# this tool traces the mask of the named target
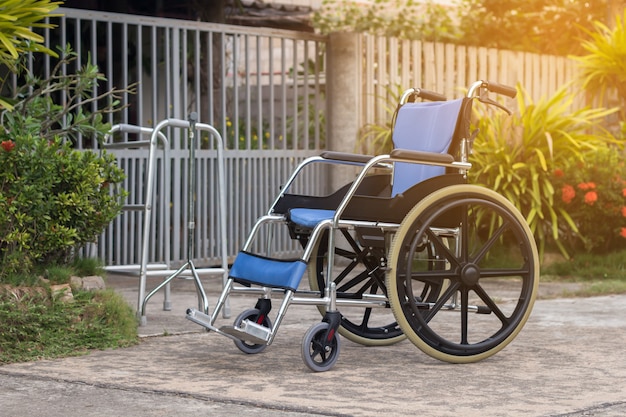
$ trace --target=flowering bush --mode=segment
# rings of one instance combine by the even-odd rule
[[[546,245],[556,245],[564,255],[569,256],[563,237],[569,237],[579,231],[566,210],[554,203],[559,197],[555,195],[554,170],[559,168],[570,176],[579,168],[566,169],[575,161],[584,161],[586,156],[615,142],[615,138],[601,128],[601,124],[614,110],[587,108],[575,108],[573,95],[564,87],[548,98],[543,98],[533,102],[521,88],[517,97],[518,112],[510,116],[502,112],[492,114],[492,110],[477,103],[474,107],[479,118],[476,125],[479,133],[475,140],[470,161],[473,166],[469,173],[470,182],[491,188],[504,196],[516,206],[524,216],[538,244],[540,253],[544,253]],[[582,177],[575,180],[567,178],[569,184],[574,186],[580,182],[599,181]]]
[[[50,141],[38,137],[26,136],[0,142],[0,276],[19,272],[26,273],[33,267],[42,264],[61,264],[67,261],[73,249],[96,239],[109,222],[118,214],[124,193],[120,191],[112,192],[115,184],[122,180],[123,174],[115,164],[113,155],[74,150],[69,143],[58,138]]]
[[[601,252],[619,249],[626,247],[626,168],[621,151],[610,147],[605,147],[585,154],[583,162],[574,163],[567,167],[555,169],[553,173],[556,197],[555,205],[569,216],[567,229],[562,230],[563,235],[573,249],[583,248],[588,251]]]
[[[60,70],[77,59],[68,46],[62,53],[62,58],[46,80],[24,74],[25,83],[14,90],[11,99],[13,109],[2,112],[2,128],[0,132],[0,282],[6,276],[17,273],[28,274],[35,266],[65,263],[78,247],[95,240],[105,227],[119,212],[126,193],[116,186],[123,180],[123,173],[117,166],[112,154],[74,150],[71,143],[80,136],[100,141],[110,128],[110,124],[104,122],[103,115],[120,109],[115,95],[122,90],[101,91],[97,97],[91,93],[103,78],[95,65],[87,64],[74,74],[62,74]],[[97,110],[91,111],[92,104],[98,102]],[[61,96],[65,100],[54,100]]]

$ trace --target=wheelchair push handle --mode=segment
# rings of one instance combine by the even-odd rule
[[[418,97],[431,101],[446,101],[447,99],[444,95],[428,90],[423,89],[419,88],[409,88],[403,92],[400,101],[401,105],[406,103],[412,98],[414,99]]]
[[[436,92],[430,91],[431,90],[418,89],[418,91],[417,95],[420,97],[430,101],[446,101],[447,99],[445,96]]]
[[[498,94],[505,95],[511,98],[515,98],[517,92],[516,88],[494,82],[480,80],[473,83],[468,90],[467,97],[472,98],[476,98],[481,102],[498,107],[510,115],[511,111],[501,104],[489,98],[487,93],[492,92]]]
[[[515,98],[517,92],[516,88],[509,86],[490,81],[491,82],[486,82],[487,86],[486,87],[488,90],[497,94],[505,95],[511,98]]]
[[[498,94],[505,95],[511,98],[515,98],[517,92],[517,88],[491,81],[486,81],[480,80],[473,83],[468,90],[467,97],[471,97],[478,96],[480,97],[484,95],[485,90],[491,92]]]

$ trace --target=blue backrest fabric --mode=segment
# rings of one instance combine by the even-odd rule
[[[451,145],[463,99],[447,101],[433,102],[406,103],[399,108],[393,131],[392,137],[394,148],[437,153],[446,153]],[[445,173],[445,167],[441,167],[407,163],[395,163],[392,190],[392,197],[405,191],[412,186],[425,180]]]

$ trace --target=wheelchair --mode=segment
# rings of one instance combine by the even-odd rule
[[[271,344],[290,305],[316,305],[323,318],[304,334],[301,351],[302,358],[307,367],[316,372],[327,371],[335,365],[340,351],[340,335],[354,342],[368,346],[391,345],[407,338],[422,351],[433,358],[452,363],[470,363],[490,357],[508,345],[522,329],[529,316],[536,297],[539,274],[539,259],[533,235],[524,218],[510,201],[493,191],[467,182],[467,173],[471,166],[467,159],[477,132],[470,130],[473,100],[508,110],[490,97],[490,93],[515,97],[516,89],[493,82],[475,81],[463,98],[448,101],[438,94],[416,88],[407,89],[401,98],[392,123],[394,148],[389,154],[374,156],[329,152],[305,160],[295,169],[266,214],[258,219],[229,271],[229,276],[212,314],[192,309],[187,310],[187,318],[209,330],[231,338],[241,351],[250,354],[259,353]],[[353,181],[327,196],[313,196],[291,193],[290,189],[307,166],[316,164],[344,165],[357,168],[358,173]],[[283,259],[255,250],[266,235],[260,231],[273,225],[287,228],[290,237],[302,245],[302,255],[295,259]],[[258,296],[255,306],[238,315],[232,326],[215,327],[218,315],[230,294],[254,294]],[[283,297],[278,311],[271,320],[272,298]],[[300,288],[305,273],[309,290]]]

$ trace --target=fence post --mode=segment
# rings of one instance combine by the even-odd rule
[[[361,35],[354,33],[340,32],[330,34],[327,46],[327,69],[326,73],[327,89],[327,149],[340,152],[355,152],[361,120],[360,101],[362,89]],[[331,189],[343,185],[354,179],[354,171],[335,170],[330,175]]]

